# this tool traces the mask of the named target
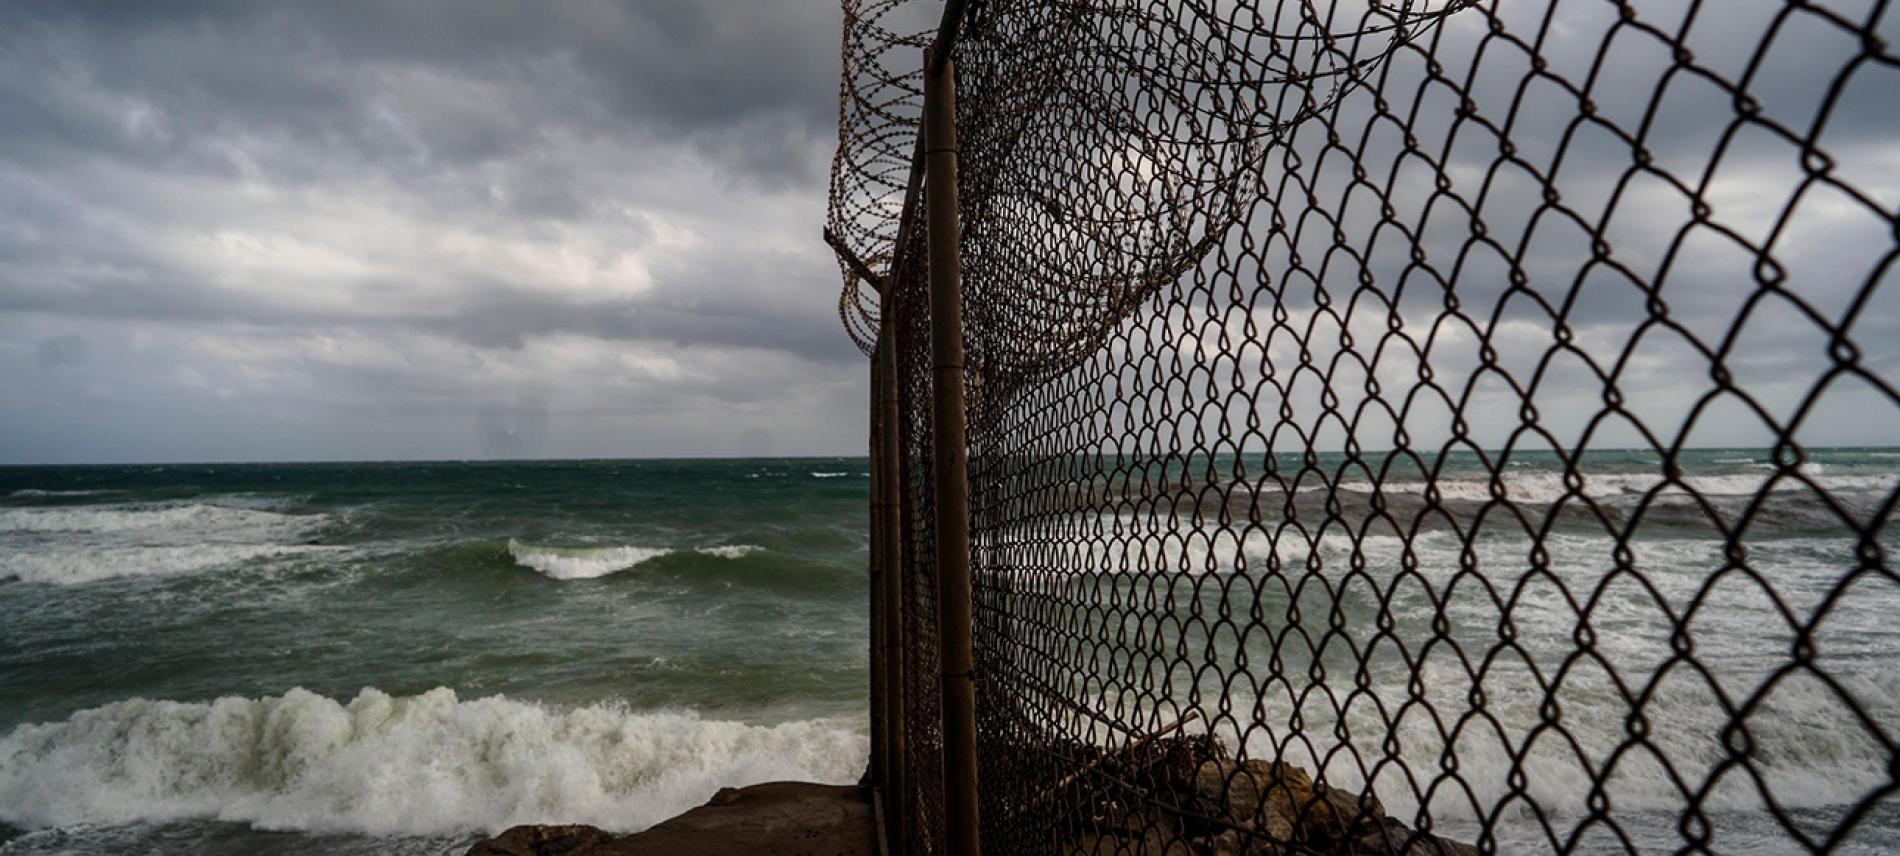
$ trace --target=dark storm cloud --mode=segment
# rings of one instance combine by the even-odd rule
[[[835,41],[836,13],[829,4],[802,2],[581,2],[525,6],[517,3],[424,1],[398,3],[18,3],[2,11],[15,75],[8,75],[6,132],[12,141],[153,156],[178,153],[163,146],[128,145],[126,129],[101,110],[112,99],[138,99],[166,117],[201,130],[250,126],[276,129],[373,154],[400,153],[401,143],[364,119],[386,98],[414,95],[420,108],[435,110],[413,129],[431,154],[454,161],[479,159],[532,145],[532,127],[549,123],[671,139],[683,132],[722,132],[770,115],[794,122],[804,132],[826,137],[835,118],[835,55],[815,48]],[[457,92],[406,92],[404,74],[426,83],[480,82],[509,97],[507,103],[457,104]]]
[[[1254,331],[1274,329],[1274,311],[1292,315],[1268,344],[1295,423],[1311,428],[1325,416],[1318,383],[1296,367],[1331,365],[1346,330],[1388,391],[1419,385],[1414,347],[1426,350],[1437,387],[1472,399],[1463,409],[1482,442],[1499,446],[1520,425],[1518,396],[1502,384],[1505,374],[1532,393],[1543,423],[1573,442],[1600,408],[1607,376],[1664,443],[1686,428],[1691,444],[1765,442],[1778,426],[1738,407],[1688,423],[1686,408],[1715,389],[1712,352],[1746,395],[1784,425],[1835,366],[1831,335],[1845,325],[1865,368],[1885,373],[1900,363],[1900,305],[1894,291],[1892,218],[1900,206],[1900,114],[1889,108],[1900,69],[1862,59],[1860,37],[1829,17],[1769,0],[1703,4],[1690,24],[1690,3],[1655,0],[1629,7],[1588,2],[1490,4],[1452,16],[1430,41],[1403,49],[1332,112],[1299,125],[1265,160],[1270,191],[1243,234],[1230,233],[1224,262],[1274,289],[1250,313]],[[1900,427],[1892,401],[1855,378],[1832,380],[1799,432],[1808,443],[1888,443]],[[1811,137],[1831,159],[1830,175],[1862,193],[1858,199],[1808,175],[1801,141]],[[1525,46],[1499,37],[1489,26],[1492,11],[1528,42],[1535,33],[1546,73],[1534,76]],[[1647,440],[1615,419],[1591,440],[1594,446],[1640,446]],[[1445,438],[1450,413],[1432,413],[1407,429],[1425,443]],[[1332,395],[1357,401],[1351,368],[1335,379]],[[1821,4],[1848,20],[1873,13],[1861,3]],[[1246,336],[1239,313],[1208,330]],[[1900,36],[1900,17],[1888,14],[1878,25],[1886,36]],[[1575,349],[1555,347],[1559,313]],[[1496,354],[1494,368],[1479,373],[1483,344]],[[1762,285],[1771,270],[1784,274],[1779,291]],[[1695,223],[1695,199],[1710,207],[1706,222]],[[1282,404],[1270,394],[1260,410],[1273,415]],[[1190,346],[1212,345],[1207,334],[1185,336]],[[1670,45],[1683,32],[1685,52]]]
[[[510,431],[536,435],[520,453],[567,455],[846,452],[861,449],[862,361],[837,326],[834,265],[817,237],[836,122],[838,11],[832,0],[492,2],[22,2],[0,4],[0,390],[13,406],[0,415],[0,460],[148,457],[433,457],[494,453]],[[1637,281],[1662,280],[1674,323],[1713,347],[1756,284],[1754,260],[1766,251],[1824,319],[1840,319],[1892,241],[1880,211],[1900,210],[1900,114],[1888,108],[1900,69],[1852,60],[1859,41],[1825,17],[1772,0],[1644,2],[1623,22],[1617,4],[1565,0],[1540,49],[1551,73],[1582,86],[1603,120],[1642,140],[1654,163],[1703,195],[1732,236],[1689,229],[1689,197],[1637,169],[1630,144],[1578,117],[1578,97],[1547,80],[1517,90],[1530,62],[1519,47],[1496,41],[1475,9],[1453,17],[1430,45],[1444,72],[1430,86],[1421,53],[1406,50],[1382,71],[1385,120],[1356,156],[1387,198],[1347,197],[1343,229],[1408,322],[1442,313],[1441,278],[1458,269],[1457,295],[1478,329],[1445,332],[1432,355],[1448,387],[1476,360],[1476,340],[1505,296],[1518,240],[1531,291],[1566,310],[1579,347],[1608,366],[1651,312]],[[1791,402],[1828,359],[1822,327],[1777,296],[1763,302],[1728,367],[1766,397]],[[1798,147],[1758,124],[1738,123],[1735,96],[1711,80],[1739,81],[1754,68],[1744,93],[1789,134],[1817,134],[1839,177],[1872,195],[1863,202],[1817,186],[1786,219],[1779,208],[1804,182]],[[1707,362],[1659,332],[1637,353],[1630,384],[1665,408],[1707,388]],[[1347,169],[1315,122],[1290,141],[1317,200],[1292,187],[1271,200],[1290,216],[1312,206],[1338,212]],[[1315,225],[1294,246],[1269,242],[1256,263],[1292,313],[1310,313],[1318,286],[1287,257],[1325,258],[1333,236]],[[1520,293],[1504,304],[1491,344],[1526,376],[1552,337],[1549,316]],[[1900,321],[1887,287],[1855,321],[1867,366],[1892,367]],[[1538,177],[1499,160],[1496,139],[1471,122],[1446,146],[1457,103],[1448,80],[1467,88],[1480,116],[1509,130],[1521,160],[1562,169]],[[1601,384],[1572,359],[1553,367],[1538,403],[1581,389],[1595,396]],[[1356,137],[1380,99],[1365,89],[1341,101],[1335,127]],[[1545,3],[1486,3],[1517,33],[1539,32]],[[1382,200],[1418,231],[1425,267],[1411,265],[1412,240],[1389,230],[1370,240]],[[1474,244],[1465,211],[1435,196],[1440,166],[1460,202],[1478,207],[1491,241]],[[1605,264],[1578,283],[1599,229],[1634,279]],[[1690,8],[1688,69],[1655,33],[1679,33]],[[1899,427],[1839,418],[1862,441]],[[1323,285],[1338,297],[1354,288],[1342,263]],[[1435,162],[1400,155],[1409,128]],[[1547,181],[1565,208],[1536,215]],[[1659,265],[1679,234],[1685,245],[1665,278]],[[1367,306],[1360,321],[1383,331],[1385,307]],[[1822,3],[1847,17],[1866,13],[1857,0]],[[1881,35],[1900,41],[1900,15],[1886,14]],[[1766,52],[1753,51],[1768,27],[1780,27]],[[1816,107],[1832,91],[1838,99],[1824,122]],[[1611,191],[1634,176],[1612,211]]]
[[[833,2],[639,0],[548,4],[423,0],[403,3],[25,2],[0,6],[0,358],[0,384],[24,406],[0,427],[0,459],[218,455],[169,434],[220,433],[265,456],[430,457],[476,454],[493,445],[492,415],[529,399],[548,412],[547,455],[732,452],[739,431],[780,437],[784,449],[849,451],[833,388],[861,366],[832,311],[836,272],[816,235],[835,130],[838,14]],[[229,424],[208,429],[189,418],[155,419],[145,390],[169,390]],[[259,445],[260,419],[296,414],[304,427]],[[443,437],[421,427],[465,418],[476,427]],[[67,430],[81,412],[99,420],[84,433]],[[733,437],[686,426],[730,423]],[[316,433],[329,445],[305,453]]]

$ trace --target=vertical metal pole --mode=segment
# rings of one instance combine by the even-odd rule
[[[904,566],[902,555],[899,449],[895,280],[888,278],[880,306],[881,328],[876,356],[878,453],[873,469],[883,487],[875,499],[880,553],[878,560],[885,569],[882,581],[881,606],[884,650],[881,661],[884,670],[882,688],[884,692],[882,734],[885,750],[886,804],[897,807],[887,818],[894,853],[908,852],[909,806],[906,762],[902,592],[901,585]]]
[[[889,489],[878,464],[882,459],[883,427],[880,423],[882,387],[882,361],[874,354],[870,368],[869,385],[871,402],[868,439],[871,459],[870,504],[869,620],[870,642],[869,658],[870,708],[871,720],[869,781],[876,786],[884,786],[888,782],[889,753],[884,724],[889,715],[884,693],[886,648],[883,641],[888,633],[888,620],[883,609],[884,582],[893,571],[886,563],[883,546],[882,497]]]
[[[948,852],[954,856],[979,854],[973,668],[970,548],[963,339],[954,65],[946,56],[940,66],[925,54],[925,130],[926,190],[933,382],[933,458],[935,567],[937,572],[944,751],[945,826]]]

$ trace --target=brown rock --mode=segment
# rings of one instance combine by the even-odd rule
[[[1195,856],[1193,849],[1184,841],[1171,831],[1164,831],[1159,828],[1151,828],[1142,838],[1142,848],[1130,852],[1145,854],[1161,854],[1161,856]]]
[[[553,825],[549,826],[515,826],[492,838],[479,842],[468,852],[467,856],[581,856],[613,841],[615,836],[592,826],[580,825]]]
[[[1295,830],[1296,808],[1311,799],[1312,782],[1303,771],[1291,765],[1254,760],[1236,763],[1228,759],[1202,763],[1195,776],[1195,792],[1231,824],[1263,833],[1275,842],[1291,842]]]
[[[1305,771],[1293,765],[1261,760],[1234,761],[1218,760],[1203,763],[1195,773],[1194,790],[1204,804],[1236,826],[1257,831],[1277,843],[1298,842],[1307,846],[1328,847],[1351,839],[1358,831],[1370,829],[1381,823],[1386,813],[1376,797],[1369,792],[1363,795],[1315,783]]]
[[[1308,798],[1317,797],[1317,801],[1310,806],[1300,826],[1303,840],[1322,844],[1342,842],[1350,839],[1361,832],[1382,826],[1386,814],[1382,805],[1371,791],[1360,794],[1315,783]]]
[[[587,826],[518,826],[494,838],[476,843],[467,856],[681,856],[700,853],[736,853],[782,856],[870,856],[876,852],[872,809],[861,788],[781,782],[720,791],[709,803],[637,834],[618,836]]]
[[[1206,851],[1211,856],[1285,856],[1285,849],[1255,835],[1245,835],[1237,831],[1230,830],[1207,840]]]
[[[1207,839],[1206,849],[1210,856],[1244,856],[1247,842],[1242,840],[1240,833],[1231,830]]]

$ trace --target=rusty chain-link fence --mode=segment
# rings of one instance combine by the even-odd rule
[[[1888,561],[1900,473],[1899,296],[1900,138],[1900,13],[1883,0],[1114,0],[845,0],[841,125],[828,228],[846,277],[840,315],[873,364],[873,759],[894,849],[912,854],[966,850],[965,823],[990,853],[1875,853],[1900,851],[1900,583]],[[922,139],[926,78],[954,110],[956,139]],[[943,351],[944,306],[960,306],[962,354]],[[973,732],[974,787],[960,783],[962,728]],[[974,710],[958,701],[966,651]]]

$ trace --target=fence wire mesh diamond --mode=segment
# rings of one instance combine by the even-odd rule
[[[1900,299],[1893,288],[1900,238],[1900,14],[1883,0],[978,0],[962,7],[955,50],[981,838],[990,853],[1875,853],[1900,851],[1900,583],[1889,563],[1900,445]],[[914,188],[922,60],[944,7],[924,0],[845,0],[843,105],[828,227],[887,287],[846,264],[840,314],[868,354],[887,312],[896,356],[899,545],[901,706],[905,788],[889,796],[910,853],[940,852],[945,820],[932,502],[932,369],[923,193]]]

